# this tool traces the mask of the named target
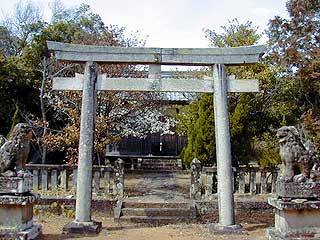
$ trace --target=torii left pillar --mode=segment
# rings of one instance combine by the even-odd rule
[[[85,71],[83,81],[83,89],[81,113],[80,134],[79,148],[78,169],[77,183],[76,204],[76,213],[75,220],[64,226],[63,231],[67,233],[90,234],[96,234],[100,232],[102,227],[102,223],[91,220],[92,181],[92,165],[94,145],[94,139],[96,103],[96,85],[98,73],[98,67],[96,63],[92,62],[86,62]]]

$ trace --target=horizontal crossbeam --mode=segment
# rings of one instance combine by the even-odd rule
[[[162,92],[189,92],[210,93],[214,92],[213,81],[212,79],[208,80],[190,79],[181,79],[165,78],[161,79],[143,78],[107,78],[106,75],[99,75],[97,83],[97,90],[116,91],[142,91],[151,92],[155,91]],[[243,80],[228,79],[228,92],[259,92],[259,85],[258,80],[247,79]],[[83,80],[83,75],[77,74],[75,78],[53,78],[53,90],[82,90]]]
[[[178,65],[187,65],[204,66],[216,64],[235,65],[239,65],[250,64],[258,62],[259,56],[263,54],[265,50],[265,45],[258,45],[230,48],[156,48],[134,47],[127,48],[125,47],[118,47],[102,46],[88,45],[70,44],[57,42],[47,41],[48,49],[54,51],[56,59],[75,62],[84,62],[88,61],[110,63],[121,63],[144,64]]]

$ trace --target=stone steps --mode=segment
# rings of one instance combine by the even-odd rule
[[[190,203],[186,202],[134,202],[126,201],[122,203],[122,207],[125,208],[188,208],[190,207]]]
[[[143,162],[142,165],[149,165],[164,166],[177,166],[177,164],[175,163],[159,162],[156,162],[152,163],[148,162]]]
[[[178,161],[180,160],[176,159],[164,159],[158,158],[160,159],[143,159],[143,161],[141,164],[141,169],[150,169],[155,170],[153,169],[170,170],[178,170],[182,168],[180,167],[179,166]]]
[[[190,209],[186,208],[125,208],[123,209],[122,210],[122,216],[160,216],[181,217],[183,218],[188,217],[192,217],[192,215]]]
[[[190,222],[191,220],[190,218],[186,218],[166,217],[162,217],[156,216],[152,217],[146,216],[122,216],[119,220],[119,222],[125,222],[136,223],[140,225],[149,226],[155,226],[166,225],[170,224],[183,223]]]
[[[177,165],[178,164],[170,163],[142,163],[141,166],[150,166],[165,167],[176,167]]]
[[[176,170],[180,169],[178,167],[173,165],[174,166],[170,165],[155,165],[157,166],[153,165],[142,165],[141,168],[145,170],[151,169],[155,169],[170,170]]]
[[[148,163],[160,163],[158,162],[169,163],[175,164],[177,163],[177,159],[143,159],[143,162]]]
[[[177,223],[187,223],[193,221],[196,217],[196,211],[195,206],[189,203],[183,202],[169,202],[171,203],[163,202],[124,202],[118,205],[119,209],[118,210],[119,216],[115,217],[115,221],[120,222],[127,222],[136,223],[140,225],[155,226]]]

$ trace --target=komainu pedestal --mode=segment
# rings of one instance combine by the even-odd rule
[[[268,203],[275,208],[275,227],[268,230],[268,236],[270,240],[286,240],[309,239],[320,239],[320,200],[294,199],[287,201],[281,199],[273,198],[269,198]]]
[[[26,173],[19,177],[1,177],[0,175],[0,194],[23,194],[31,191],[32,185],[32,174]]]
[[[280,154],[284,167],[284,171],[278,178],[276,190],[276,197],[268,198],[268,203],[275,208],[275,227],[267,230],[268,240],[277,240],[320,239],[320,193],[319,170],[319,158],[311,147],[310,143],[303,142],[299,135],[298,131],[293,127],[283,127],[279,129],[277,134],[280,139]]]
[[[38,197],[30,192],[31,188],[31,182],[32,180],[30,174],[25,174],[20,177],[0,177],[0,184],[1,188],[0,193],[0,239],[18,239],[25,240],[34,239],[38,237],[41,232],[41,226],[33,223],[33,206]]]

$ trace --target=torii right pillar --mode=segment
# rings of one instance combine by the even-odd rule
[[[234,198],[233,191],[234,188],[233,183],[233,176],[231,152],[230,127],[227,92],[227,79],[225,67],[223,64],[217,64],[213,66],[214,96],[214,105],[215,127],[216,152],[217,166],[218,194],[219,223],[214,225],[209,229],[215,233],[222,233],[233,232],[240,233],[244,231],[241,226],[235,224]]]

